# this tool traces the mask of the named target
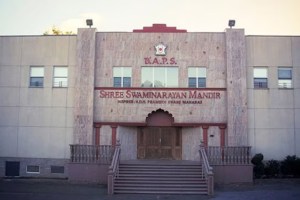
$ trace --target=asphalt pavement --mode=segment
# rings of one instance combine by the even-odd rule
[[[223,186],[217,186],[215,189],[215,193],[213,196],[199,195],[145,195],[127,194],[107,195],[107,189],[105,185],[71,183],[66,180],[21,179],[0,179],[0,200],[197,200],[215,199],[218,200],[222,199],[241,200],[253,200],[260,199],[275,200],[279,199],[290,200],[300,200],[300,179],[257,180],[252,184],[235,184]]]

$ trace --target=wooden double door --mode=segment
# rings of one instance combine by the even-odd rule
[[[138,156],[137,154],[138,159],[162,159],[177,160],[181,160],[182,143],[181,138],[181,129],[174,127],[144,127],[139,129],[137,136],[137,150]]]

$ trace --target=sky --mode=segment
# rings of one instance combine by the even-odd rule
[[[93,19],[93,25],[99,32],[130,32],[134,29],[142,29],[143,26],[151,26],[155,23],[167,24],[169,26],[175,26],[179,29],[185,29],[189,32],[223,32],[228,26],[228,20],[232,19],[236,20],[235,28],[245,28],[245,35],[300,35],[300,0],[0,0],[0,35],[41,35],[52,27],[55,26],[64,31],[71,31],[76,33],[77,28],[86,28],[85,19]]]

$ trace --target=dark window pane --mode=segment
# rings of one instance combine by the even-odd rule
[[[196,78],[189,78],[189,83],[188,83],[190,88],[196,88],[197,87],[196,82]]]
[[[20,162],[16,161],[6,161],[5,166],[5,176],[19,176],[20,172]]]
[[[131,77],[123,77],[123,87],[131,87]]]
[[[206,78],[198,78],[198,88],[205,88],[206,86]]]
[[[30,173],[39,173],[40,171],[40,170],[39,166],[33,165],[28,165],[27,168],[27,172]]]
[[[114,84],[113,82],[114,86],[115,87],[121,87],[121,77],[114,77]]]
[[[43,79],[45,78],[41,77],[31,77],[30,80],[30,87],[43,87]]]
[[[268,83],[267,78],[254,78],[254,88],[267,88],[268,87]]]
[[[279,69],[278,72],[278,79],[292,79],[292,70],[290,69]]]
[[[64,173],[64,166],[51,166],[51,173]]]

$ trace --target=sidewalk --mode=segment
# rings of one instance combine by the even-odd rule
[[[300,200],[300,179],[292,180],[258,180],[252,185],[229,185],[215,188],[215,194],[213,197],[197,195],[120,195],[107,195],[107,189],[105,186],[92,184],[72,184],[65,180],[44,180],[22,179],[15,179],[13,180],[5,179],[0,181],[0,199],[3,200],[101,200],[160,200],[196,200],[217,199],[215,200],[224,199],[247,199],[251,200],[258,199],[271,199]]]

